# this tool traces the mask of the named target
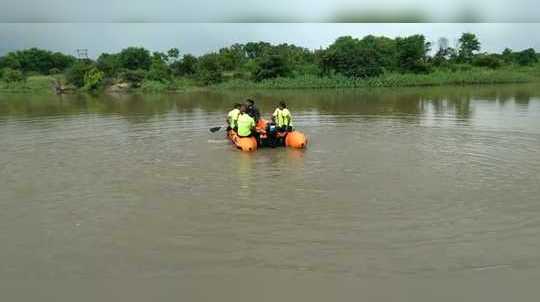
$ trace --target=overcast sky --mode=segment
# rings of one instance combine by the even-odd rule
[[[516,24],[503,23],[467,24],[451,23],[447,24],[437,23],[410,24],[326,23],[255,23],[251,24],[233,23],[27,23],[0,23],[0,55],[12,50],[34,47],[38,47],[73,54],[77,48],[85,48],[89,50],[89,56],[94,57],[103,52],[116,52],[128,46],[143,46],[155,51],[162,51],[175,47],[183,53],[199,54],[217,50],[222,47],[237,43],[252,41],[266,41],[274,43],[291,43],[313,49],[327,46],[340,36],[347,35],[361,37],[370,34],[393,37],[417,34],[423,34],[431,41],[437,41],[439,37],[447,37],[452,45],[462,32],[472,32],[477,34],[482,42],[483,50],[500,52],[506,47],[518,50],[532,47],[540,52],[540,23]]]
[[[537,0],[370,0],[200,0],[91,0],[0,0],[0,22],[213,22],[218,22],[247,19],[260,19],[275,22],[283,19],[299,22],[327,22],[336,16],[344,14],[356,16],[372,13],[397,14],[414,12],[433,22],[446,22],[457,17],[472,16],[484,22],[517,22],[526,20],[540,22],[540,7]]]

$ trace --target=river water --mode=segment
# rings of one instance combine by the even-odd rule
[[[538,298],[540,275],[540,89],[538,85],[508,85],[500,86],[356,90],[195,92],[166,95],[77,95],[51,96],[20,94],[0,94],[0,292],[6,301],[465,301],[523,301]],[[278,101],[286,99],[295,119],[295,127],[308,135],[310,142],[307,150],[266,149],[250,154],[237,151],[224,138],[224,132],[210,133],[208,128],[222,125],[229,105],[246,97],[254,97],[266,117]]]

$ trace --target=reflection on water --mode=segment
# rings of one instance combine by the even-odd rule
[[[83,113],[110,114],[118,114],[135,123],[153,117],[164,117],[173,110],[179,113],[210,112],[223,112],[229,108],[233,102],[241,101],[248,97],[257,99],[261,107],[266,113],[271,112],[278,100],[287,100],[296,111],[329,114],[361,113],[365,115],[411,115],[411,117],[420,117],[430,109],[436,114],[450,114],[463,119],[469,118],[472,112],[471,100],[493,102],[503,106],[510,101],[520,105],[527,106],[532,98],[539,98],[536,84],[520,85],[465,87],[404,88],[398,89],[348,90],[307,90],[297,91],[293,90],[273,91],[199,91],[180,94],[156,94],[134,95],[130,94],[90,95],[62,95],[58,96],[17,94],[0,94],[0,115],[5,116],[44,116],[57,114],[76,115]]]
[[[167,300],[181,297],[187,300],[227,300],[223,295],[210,296],[209,285],[232,287],[243,284],[241,292],[255,291],[250,301],[259,300],[262,290],[269,301],[288,300],[281,290],[261,289],[261,284],[280,284],[293,290],[309,289],[310,299],[334,300],[328,293],[354,300],[359,296],[381,300],[448,301],[465,300],[458,292],[479,301],[522,296],[533,291],[540,272],[540,203],[540,91],[536,85],[418,88],[369,90],[261,91],[196,92],[166,95],[76,95],[50,96],[19,94],[0,94],[0,243],[0,289],[15,300],[80,301],[81,288],[98,287],[106,279],[110,288],[91,291],[92,300],[111,300],[104,292],[132,301],[154,293]],[[279,100],[286,100],[295,117],[295,124],[311,138],[307,150],[265,149],[251,154],[235,151],[221,133],[210,134],[208,128],[222,125],[228,106],[247,97],[255,98],[267,116]],[[521,289],[518,295],[510,295],[506,287],[480,286],[485,282],[507,284],[520,280]],[[143,283],[143,287],[122,287],[118,279]],[[361,283],[362,294],[353,294]],[[388,283],[396,291],[387,291]]]

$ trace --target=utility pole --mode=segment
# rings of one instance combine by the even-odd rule
[[[88,49],[76,49],[77,58],[80,59],[88,59]]]

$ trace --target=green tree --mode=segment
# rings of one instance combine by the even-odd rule
[[[198,60],[195,56],[188,54],[187,54],[183,56],[182,61],[182,70],[184,74],[190,75],[195,73],[196,71],[196,67]]]
[[[433,57],[432,62],[434,66],[447,66],[448,64],[448,60],[450,59],[452,47],[449,47],[449,42],[447,38],[443,37],[440,37],[438,41],[438,49],[436,53]]]
[[[173,63],[172,63],[170,67],[174,75],[179,76],[193,75],[196,71],[197,59],[195,56],[189,54],[185,54],[182,59]]]
[[[514,55],[513,51],[509,48],[505,48],[503,52],[502,53],[502,58],[504,61],[504,62],[508,64],[513,62],[514,60]]]
[[[167,55],[170,61],[171,59],[173,62],[178,60],[180,53],[178,49],[176,48],[172,48],[167,51]]]
[[[273,47],[262,57],[273,55],[277,55],[282,57],[287,60],[287,64],[294,73],[300,74],[304,74],[307,72],[312,74],[321,72],[318,66],[315,54],[308,49],[291,44],[283,43]]]
[[[214,53],[210,53],[202,56],[199,58],[196,67],[196,75],[199,80],[205,85],[217,83],[221,82],[224,79],[222,74],[223,70],[220,62],[220,58],[219,54]]]
[[[11,52],[4,56],[0,62],[0,68],[7,67],[14,69],[19,69],[24,72],[33,72],[43,74],[48,74],[49,70],[55,68],[60,70],[64,70],[76,62],[74,56],[68,56],[58,52],[53,52],[36,48],[31,48],[29,49]]]
[[[79,88],[84,87],[85,83],[85,77],[86,73],[90,71],[94,66],[93,62],[89,60],[80,60],[77,62],[66,71],[66,78],[67,82]]]
[[[12,52],[0,58],[0,69],[6,68],[15,69],[19,69],[22,67],[21,66],[18,60],[15,55],[16,54]]]
[[[347,36],[339,38],[325,50],[320,62],[321,68],[325,73],[336,72],[349,77],[367,77],[376,76],[382,74],[386,68],[391,69],[395,63],[395,47],[391,39],[382,39],[372,36],[368,36],[360,40]]]
[[[503,62],[497,55],[491,54],[479,54],[481,55],[476,55],[473,59],[472,64],[476,66],[489,68],[494,69],[500,68],[502,66]]]
[[[119,59],[119,67],[126,69],[135,70],[139,69],[148,70],[152,62],[152,57],[149,51],[143,48],[139,47],[129,47],[122,50],[119,54],[118,61]]]
[[[239,44],[233,44],[232,46],[225,48],[220,49],[219,53],[220,59],[220,64],[222,65],[223,69],[229,71],[238,69],[245,61],[247,58],[243,45]]]
[[[530,48],[517,53],[516,59],[518,64],[524,66],[532,65],[537,63],[538,61],[538,57],[535,50],[531,48]]]
[[[268,50],[263,56],[276,55],[283,56],[292,64],[302,63],[310,60],[310,51],[304,48],[291,44],[283,43],[275,46],[272,45]]]
[[[453,63],[459,62],[459,57],[458,50],[454,48],[450,47],[448,49],[449,56],[449,60],[452,64]]]
[[[4,68],[1,73],[2,79],[6,82],[8,83],[12,83],[21,82],[25,80],[24,74],[19,70],[15,69],[12,69],[8,67],[9,68]]]
[[[262,57],[268,50],[272,48],[271,44],[267,42],[249,42],[244,45],[244,47],[243,47],[247,57],[250,59],[254,59]]]
[[[136,70],[132,70],[127,69],[123,70],[119,73],[119,75],[121,80],[129,83],[134,87],[140,87],[142,83],[145,78],[147,73],[146,71],[141,69]]]
[[[54,68],[63,71],[70,67],[71,66],[76,62],[76,58],[75,57],[58,52],[53,52],[55,53],[52,53],[50,58],[52,62],[52,68],[48,69],[50,70]]]
[[[254,74],[255,80],[260,81],[264,79],[274,78],[279,77],[285,77],[291,74],[291,70],[286,60],[283,56],[277,55],[273,55],[262,58],[259,62]]]
[[[392,71],[398,69],[398,62],[396,40],[385,37],[380,37],[369,35],[360,40],[361,45],[365,49],[372,49],[376,51],[374,52],[368,51],[372,56],[371,60],[381,65],[383,71]]]
[[[344,36],[339,38],[325,50],[322,53],[320,62],[322,70],[326,73],[334,72],[341,73],[347,76],[353,76],[357,73],[353,70],[357,67],[353,66],[358,46],[358,40],[353,38],[350,36]]]
[[[162,82],[168,82],[171,78],[171,72],[166,62],[168,58],[160,53],[155,53],[152,59],[152,63],[148,72],[145,77],[150,80]]]
[[[109,77],[113,77],[117,75],[121,67],[120,68],[119,56],[118,54],[114,54],[102,53],[98,58],[96,62],[96,64],[99,69],[99,70],[103,71],[105,76]]]
[[[169,59],[167,54],[162,52],[153,52],[152,55],[152,64],[153,62],[153,61],[158,60],[163,62],[167,62],[168,60]]]
[[[104,78],[104,73],[101,71],[96,67],[92,67],[85,73],[84,78],[84,88],[87,90],[95,90],[100,87],[101,84]]]
[[[474,55],[474,52],[480,51],[481,45],[475,34],[471,33],[463,33],[459,40],[459,58],[461,62],[465,62],[470,63]]]
[[[421,73],[429,71],[426,62],[427,53],[430,51],[430,43],[426,41],[425,37],[422,35],[414,35],[409,37],[403,38],[397,38],[396,41],[398,64],[399,69],[403,72],[408,72]]]

